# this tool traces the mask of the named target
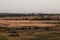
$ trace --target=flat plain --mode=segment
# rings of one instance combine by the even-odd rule
[[[46,16],[42,17],[44,16],[22,16],[18,17],[20,16],[16,16],[10,17],[11,16],[4,17],[0,17],[0,40],[60,40],[60,16],[56,15],[48,16],[47,14]],[[44,14],[43,13],[43,15],[44,15]],[[60,14],[59,13],[59,15],[60,15]]]

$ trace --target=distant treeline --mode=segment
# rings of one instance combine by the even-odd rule
[[[5,18],[6,20],[60,20],[60,14],[43,14],[43,13],[37,13],[36,15],[35,13],[31,13],[31,14],[22,14],[22,13],[20,13],[18,14],[18,13],[16,13],[14,14],[14,13],[0,13],[0,16],[1,18]],[[10,18],[9,19],[4,17],[23,17],[23,18],[15,18],[15,19],[12,19]],[[39,17],[33,18],[33,16],[38,16]],[[33,19],[30,18],[31,15]],[[28,16],[26,17],[26,16]],[[27,17],[29,17],[27,18]],[[25,18],[24,18],[25,17]]]
[[[49,14],[37,13],[38,14],[33,13],[29,14],[28,12],[28,14],[18,13],[0,13],[0,17],[11,17],[22,16],[42,16],[46,15],[51,16],[56,16],[54,15],[60,16],[60,14]]]

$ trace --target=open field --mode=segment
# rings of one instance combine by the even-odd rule
[[[34,21],[24,20],[0,20],[0,24],[1,26],[5,24],[6,27],[19,27],[28,26],[32,26],[45,27],[53,27],[57,25],[58,25],[58,24],[60,21],[53,21],[55,20],[48,21],[50,20],[46,21],[47,20],[41,21],[42,20],[38,21]]]
[[[16,15],[14,16],[9,17],[11,16],[9,16],[5,17],[7,16],[1,17],[0,18],[0,40],[60,40],[60,15],[59,17],[60,13],[59,15],[54,15],[53,13],[52,17],[50,14],[50,16],[46,15],[42,16],[35,16],[37,15],[33,16],[35,15],[31,16],[32,15],[28,16],[25,16],[27,15],[21,16],[22,15],[18,16]],[[1,16],[1,15],[0,14],[0,16]]]

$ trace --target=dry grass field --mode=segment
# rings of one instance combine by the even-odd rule
[[[43,20],[34,20],[36,19],[32,20],[34,18],[42,18],[38,16],[39,17],[35,16],[31,16],[25,17],[27,16],[24,17],[0,17],[0,40],[60,40],[60,20],[56,20],[54,19],[59,19],[60,17],[59,15],[59,17],[57,16],[53,16],[54,20],[45,20],[47,19]],[[45,16],[43,17],[47,18],[49,17]],[[51,16],[48,18],[53,18]],[[27,18],[29,19],[26,19]]]

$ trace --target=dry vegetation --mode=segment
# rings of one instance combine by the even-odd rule
[[[15,17],[17,16],[12,17],[8,16],[9,17],[0,17],[0,40],[60,40],[60,16],[56,15],[55,17],[55,15],[49,16],[47,15],[43,17],[44,16],[36,16],[32,15],[34,16],[23,16],[17,17],[19,16]],[[59,13],[59,15],[60,15],[60,14]],[[42,18],[43,18],[43,19],[42,20]]]

